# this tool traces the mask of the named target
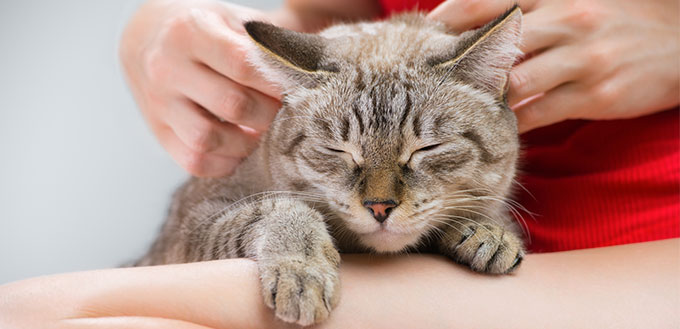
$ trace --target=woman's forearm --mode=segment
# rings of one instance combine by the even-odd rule
[[[262,320],[269,312],[261,301],[255,263],[249,260],[235,259],[223,261],[150,267],[113,269],[63,274],[36,278],[0,286],[0,328],[49,328],[55,326],[59,328],[143,328],[149,327],[192,328],[197,325],[209,328],[248,328],[252,319]],[[166,326],[166,320],[174,321],[173,326]]]
[[[677,310],[680,305],[680,288],[679,239],[615,247],[557,253],[529,255],[516,273],[509,276],[486,276],[473,273],[440,257],[415,255],[392,257],[361,255],[344,256],[342,267],[342,299],[323,328],[369,327],[375,328],[416,327],[502,327],[506,328],[557,327],[668,328],[680,322]],[[104,270],[42,277],[0,286],[0,328],[58,327],[63,328],[144,328],[158,326],[174,328],[232,328],[285,326],[263,305],[255,263],[248,260],[228,260],[212,262],[140,268]]]
[[[416,256],[389,258],[376,258],[368,256],[352,256],[343,263],[343,294],[341,303],[324,328],[354,327],[349,323],[376,328],[414,327],[427,328],[669,328],[680,325],[680,244],[678,239],[614,247],[555,253],[529,255],[515,274],[507,276],[485,276],[473,273],[441,258]]]

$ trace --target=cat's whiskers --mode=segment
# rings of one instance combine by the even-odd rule
[[[475,195],[474,197],[481,199],[487,198],[493,198],[497,201],[501,202],[505,204],[511,204],[515,207],[524,212],[533,216],[535,214],[529,211],[522,205],[518,202],[510,198],[500,196],[496,196],[492,189],[488,187],[478,187],[461,191],[467,191],[471,192],[476,191],[485,193],[482,195]],[[521,185],[517,180],[513,178],[513,181],[523,188],[527,193],[531,193],[527,189]],[[473,178],[473,179],[479,186],[483,186],[485,185]]]
[[[420,229],[423,227],[427,227],[432,225],[431,223],[432,221],[440,223],[451,227],[455,229],[459,228],[455,227],[448,222],[440,219],[444,218],[450,221],[453,220],[459,223],[461,223],[454,219],[462,219],[476,223],[474,220],[460,216],[448,214],[441,213],[442,207],[433,206],[427,209],[427,211],[421,211],[419,215],[414,218],[419,218],[421,219],[416,219],[416,223],[422,223]],[[430,203],[436,203],[434,201]]]
[[[438,222],[446,225],[458,231],[461,235],[465,235],[465,233],[455,226],[446,221],[453,221],[463,225],[465,225],[458,220],[460,219],[477,224],[477,227],[480,227],[489,233],[489,236],[493,238],[496,242],[500,242],[499,238],[494,235],[493,232],[483,225],[480,224],[472,219],[460,216],[450,216],[446,215],[442,217],[433,217],[432,221]]]
[[[475,224],[479,227],[481,227],[488,232],[491,233],[491,231],[486,227],[474,219],[463,216],[454,215],[450,214],[440,214],[431,218],[435,219],[439,219],[454,220],[457,222],[462,224],[463,223],[457,220],[462,220],[466,222]]]
[[[533,194],[522,184],[521,183],[518,179],[514,178],[513,177],[513,182],[529,195],[533,200],[537,201],[537,200]]]
[[[411,214],[409,214],[410,217],[414,217],[421,216],[431,210],[436,208],[436,206],[431,205],[435,202],[430,202],[426,204],[425,204],[417,211]],[[427,206],[427,208],[424,208],[424,206]]]
[[[469,195],[464,198],[456,198],[451,201],[483,201],[488,200],[498,202],[502,204],[507,207],[511,211],[516,212],[521,211],[533,216],[535,214],[527,210],[526,208],[516,201],[506,197],[494,196],[491,192],[487,195]],[[449,196],[447,196],[447,200],[453,199]],[[519,215],[519,213],[516,214]]]
[[[465,234],[460,229],[460,228],[455,225],[454,225],[450,222],[461,224],[463,224],[454,218],[443,218],[433,217],[430,221],[440,224],[445,227],[443,228],[441,227],[436,226],[431,223],[428,224],[432,226],[432,227],[436,227],[440,230],[441,230],[443,236],[447,236],[447,232],[444,228],[448,228],[458,231],[461,235]]]
[[[533,219],[535,214],[526,209],[523,205],[511,199],[488,195],[486,196],[476,196],[472,198],[479,200],[488,200],[495,201],[501,203],[504,207],[510,211],[513,216],[519,223],[524,235],[525,235],[531,244],[531,237],[528,225],[525,220],[520,211],[524,212],[529,214]]]
[[[447,207],[443,207],[442,210],[452,210],[466,212],[476,215],[489,220],[490,221],[502,227],[502,223],[501,223],[496,219],[486,214],[485,214],[464,206],[449,206]]]
[[[469,212],[481,216],[490,220],[497,223],[498,225],[502,226],[498,220],[480,212],[470,209],[478,209],[483,210],[489,208],[483,205],[466,205],[464,206],[458,205],[449,207],[450,209],[459,210],[465,212]],[[521,215],[519,215],[518,211],[506,204],[504,205],[510,212],[513,216],[520,224],[520,226],[524,234],[528,239],[531,243],[531,239],[527,224]],[[495,201],[500,201],[499,199]]]

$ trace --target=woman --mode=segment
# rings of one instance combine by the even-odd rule
[[[678,106],[678,4],[674,1],[546,1],[519,1],[525,13],[523,43],[528,58],[514,68],[510,78],[509,100],[515,109],[527,148],[521,182],[534,196],[520,192],[519,201],[538,216],[528,220],[532,251],[558,251],[673,238],[665,241],[528,256],[516,275],[501,278],[478,276],[433,255],[386,258],[361,255],[344,257],[342,267],[343,299],[325,327],[636,327],[670,327],[678,323],[678,258],[680,170],[678,111],[665,109]],[[360,1],[290,0],[282,10],[270,14],[212,1],[152,1],[142,7],[125,31],[121,52],[131,87],[153,131],[178,164],[198,176],[221,176],[231,172],[275,115],[280,95],[243,61],[249,46],[240,24],[242,19],[266,19],[295,30],[316,31],[335,19],[368,19],[415,7],[415,1]],[[255,266],[248,259],[204,263],[77,273],[29,280],[0,287],[0,326],[125,328],[170,327],[182,328],[283,326],[261,302]],[[434,9],[429,15],[461,31],[484,23],[507,8],[512,1],[420,1],[418,9]],[[610,122],[566,119],[617,119]]]

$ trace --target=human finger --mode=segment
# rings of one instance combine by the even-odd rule
[[[238,83],[259,91],[274,98],[280,98],[280,89],[265,79],[261,75],[248,61],[247,55],[253,47],[248,38],[244,35],[232,31],[217,14],[198,10],[193,10],[191,14],[193,24],[197,31],[193,37],[191,46],[193,57],[223,75]]]
[[[551,7],[541,7],[536,9],[529,13],[523,16],[522,29],[522,40],[520,46],[521,51],[527,54],[553,46],[568,37],[569,33],[565,27],[560,24],[555,24],[556,19],[555,8]]]
[[[583,111],[585,107],[589,106],[588,99],[583,92],[579,89],[578,85],[572,83],[557,88],[515,109],[515,114],[517,118],[519,132],[522,133],[541,127],[566,120],[576,118],[576,111]]]
[[[190,63],[186,69],[182,69],[178,73],[177,87],[180,92],[207,110],[221,120],[235,124],[249,127],[259,131],[266,130],[276,114],[280,104],[277,100],[257,91],[243,86],[215,72],[211,69],[199,63]]]
[[[258,138],[251,133],[246,132],[238,126],[227,122],[221,122],[213,117],[202,108],[188,99],[173,105],[166,122],[172,129],[180,140],[193,152],[201,154],[211,154],[226,157],[243,158],[249,155],[252,150],[257,146]]]
[[[454,30],[462,32],[484,24],[490,21],[504,12],[517,3],[524,12],[530,11],[533,7],[537,0],[448,0],[441,4],[428,14],[428,18],[444,22]]]
[[[185,145],[177,136],[172,128],[165,126],[159,129],[157,134],[162,145],[168,152],[178,165],[183,168],[191,174],[198,177],[223,177],[231,174],[240,163],[242,159],[231,157],[225,157],[214,154],[197,152]]]
[[[560,47],[551,49],[527,60],[514,67],[510,73],[509,78],[508,103],[512,106],[529,97],[546,92],[560,85],[577,79],[583,74],[584,66],[578,61],[574,59],[577,57],[573,50],[567,47]]]

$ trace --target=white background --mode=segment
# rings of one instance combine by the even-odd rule
[[[187,177],[158,144],[146,126],[123,80],[117,54],[119,36],[125,24],[142,0],[1,0],[0,5],[0,284],[39,275],[118,266],[141,255],[151,242],[162,222],[172,191]],[[279,0],[240,0],[235,2],[257,8],[270,9],[279,5]]]

